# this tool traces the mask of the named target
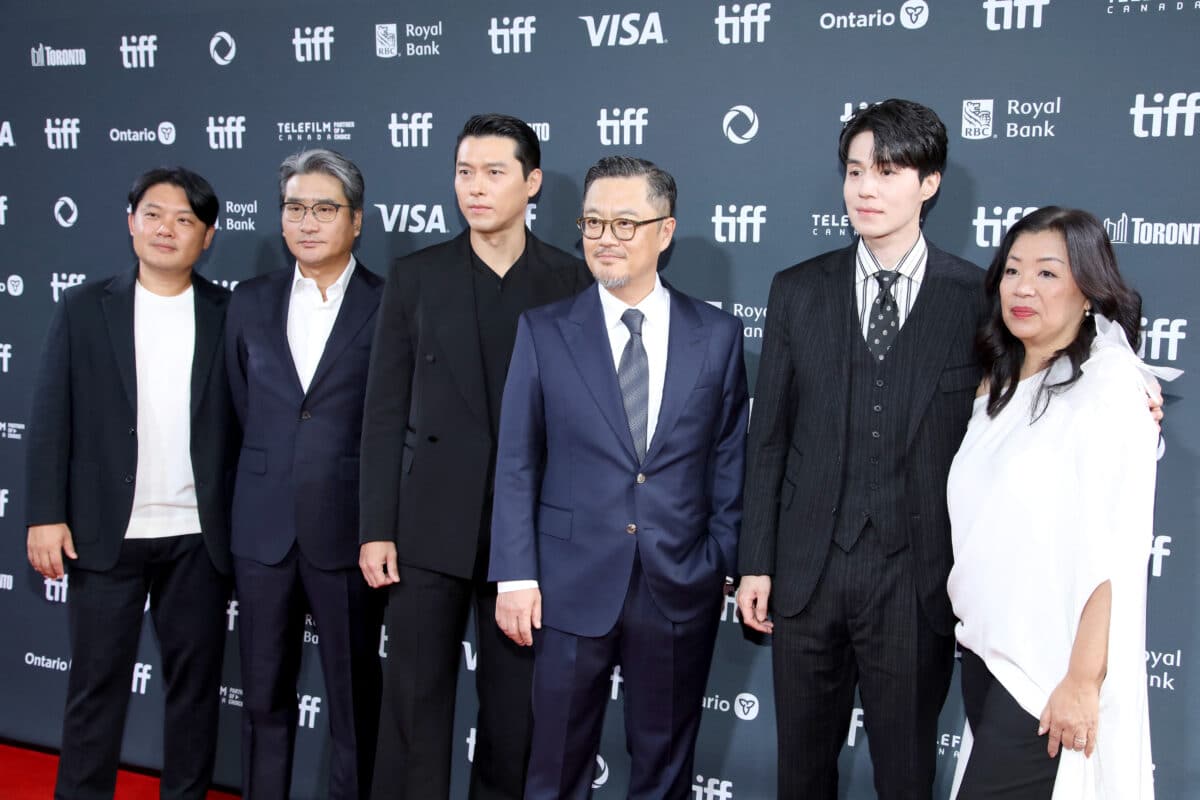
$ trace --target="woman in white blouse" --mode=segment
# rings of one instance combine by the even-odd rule
[[[1145,799],[1153,797],[1144,654],[1147,563],[1151,541],[1157,435],[1146,406],[1147,370],[1135,354],[1140,328],[1140,297],[1122,281],[1106,232],[1092,214],[1047,206],[1012,226],[984,278],[989,308],[979,338],[985,376],[968,430],[950,472],[948,494],[955,562],[947,585],[957,618],[967,725],[954,783],[957,798],[1071,798]]]

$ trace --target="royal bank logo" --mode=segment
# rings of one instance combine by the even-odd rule
[[[155,54],[158,48],[157,43],[157,35],[134,34],[121,37],[121,43],[118,49],[121,55],[122,68],[129,69],[155,68]]]
[[[73,150],[78,148],[78,141],[80,130],[80,118],[46,118],[44,130],[46,137],[47,148],[51,150]]]
[[[334,42],[334,26],[312,26],[303,28],[295,27],[292,40],[295,61],[303,63],[321,61],[330,61],[332,57],[332,46]]]
[[[141,662],[136,662],[132,673],[131,690],[131,694],[145,695],[150,680],[152,675],[152,665]]]
[[[447,233],[443,208],[441,204],[378,204],[374,206],[380,211],[384,231],[391,233]]]
[[[31,65],[37,67],[86,66],[86,48],[76,48],[60,49],[51,47],[44,44],[40,44],[30,49]]]
[[[236,56],[236,41],[232,35],[224,31],[219,31],[212,36],[209,45],[209,55],[218,66],[225,66],[231,63]]]
[[[772,3],[753,3],[739,4],[735,3],[728,6],[720,4],[714,22],[717,28],[717,40],[720,45],[743,44],[760,44],[764,42],[766,25],[771,19],[769,13]]]
[[[980,205],[971,223],[975,231],[975,244],[982,248],[993,248],[999,246],[1004,235],[1012,225],[1027,215],[1037,210],[1037,206],[1019,207],[1007,207],[995,206],[990,209]]]
[[[1151,97],[1152,104],[1146,103],[1146,94],[1138,93],[1130,110],[1133,121],[1133,134],[1139,138],[1174,137],[1178,135],[1190,137],[1195,134],[1197,114],[1200,114],[1200,90],[1190,92],[1174,92],[1168,96],[1162,92],[1156,92]]]
[[[321,710],[322,699],[318,696],[306,695],[298,696],[298,708],[299,712],[298,725],[299,727],[311,729],[315,728],[317,717]]]
[[[650,43],[665,44],[659,12],[655,11],[646,14],[644,20],[642,13],[622,13],[577,17],[585,23],[588,41],[591,47],[644,45]]]
[[[0,294],[7,294],[14,297],[22,296],[24,289],[24,282],[22,276],[13,274],[9,276],[5,281],[0,282]]]
[[[1177,649],[1173,651],[1146,650],[1147,679],[1149,688],[1175,692],[1175,681],[1179,677],[1177,673],[1183,666],[1182,649]]]
[[[65,290],[69,288],[83,283],[86,279],[86,274],[78,273],[52,272],[50,279],[50,287],[52,292],[53,302],[58,303],[61,299]]]
[[[1005,115],[1003,123],[995,116],[995,101],[991,99],[969,99],[962,102],[962,138],[970,140],[982,140],[1000,137],[1001,132],[1008,139],[1052,138],[1056,136],[1055,126],[1062,113],[1062,96],[1037,100],[1008,99],[1004,107]]]
[[[692,788],[692,800],[734,800],[734,785],[732,781],[716,777],[706,777],[697,773]]]
[[[243,135],[246,131],[246,117],[239,115],[230,115],[228,116],[209,116],[206,131],[208,135],[208,145],[211,150],[243,149]]]
[[[256,216],[258,212],[258,200],[240,202],[227,200],[224,204],[224,212],[215,225],[215,229],[231,232],[256,232]]]
[[[388,126],[392,148],[427,148],[429,144],[433,116],[432,112],[402,112],[398,114],[392,111]]]
[[[61,578],[56,579],[46,578],[43,579],[44,587],[44,597],[47,602],[60,603],[67,603],[69,588],[69,575],[64,574]]]
[[[9,121],[0,121],[0,147],[15,147],[15,141],[11,124]]]
[[[496,55],[530,53],[532,49],[532,42],[535,32],[536,16],[518,16],[514,17],[491,18],[488,32],[491,52]]]
[[[158,124],[156,128],[129,129],[111,128],[109,132],[109,138],[111,142],[134,143],[156,142],[164,145],[172,145],[176,138],[176,128],[172,122],[165,121]]]
[[[1151,320],[1141,317],[1141,343],[1138,353],[1139,357],[1153,361],[1176,361],[1179,357],[1179,343],[1187,338],[1185,330],[1189,320],[1182,318],[1158,318]],[[1171,541],[1168,536],[1165,541],[1169,543]],[[1155,547],[1159,544],[1156,538]]]
[[[897,11],[878,9],[861,12],[833,12],[829,11],[821,13],[818,20],[822,30],[885,28],[893,27],[899,23],[902,28],[913,30],[922,28],[927,24],[929,17],[929,8],[926,0],[906,0]]]
[[[734,105],[725,115],[722,122],[722,130],[727,139],[731,142],[739,145],[748,143],[755,138],[759,129],[759,120],[754,110],[746,105]]]
[[[1041,28],[1043,21],[1043,10],[1050,4],[1050,0],[983,0],[982,6],[986,13],[986,26],[988,31],[995,31],[1031,28]]]
[[[969,99],[962,102],[962,138],[972,140],[988,139],[992,137],[993,125],[994,99]]]
[[[717,203],[714,207],[714,214],[711,220],[714,226],[714,238],[717,243],[759,243],[761,239],[761,232],[766,222],[767,205],[749,204],[742,205],[734,204],[722,205]]]
[[[277,141],[317,142],[346,141],[351,140],[356,123],[352,121],[326,121],[302,120],[294,121],[277,122]]]
[[[600,115],[596,123],[599,130],[600,144],[604,146],[623,146],[643,144],[644,131],[648,125],[648,107],[630,107],[628,108],[612,108],[610,117],[610,109],[600,109]]]
[[[375,24],[375,48],[376,56],[382,58],[433,56],[440,55],[440,44],[437,40],[442,36],[444,23],[440,20],[434,23],[426,25],[408,24],[404,26],[405,41],[401,43],[399,26],[395,23]]]
[[[74,226],[78,219],[78,207],[71,197],[67,196],[62,196],[57,199],[53,208],[53,216],[58,225],[64,228],[69,228]]]
[[[393,58],[400,55],[399,46],[397,24],[393,23],[375,24],[375,46],[376,56],[382,58]]]
[[[1131,216],[1123,211],[1119,217],[1107,217],[1102,221],[1111,242],[1117,244],[1157,245],[1174,246],[1193,246],[1200,245],[1200,222],[1180,220],[1170,221],[1156,221],[1137,216]]]

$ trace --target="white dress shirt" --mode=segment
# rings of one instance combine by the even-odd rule
[[[333,284],[326,288],[324,298],[315,280],[304,276],[297,265],[295,269],[287,316],[287,337],[294,365],[303,390],[307,392],[324,350],[328,338],[336,321],[350,277],[356,265],[356,258],[351,255],[347,266]]]
[[[892,295],[896,302],[898,314],[897,327],[902,328],[920,291],[927,264],[928,249],[922,233],[918,233],[917,240],[893,269],[900,274],[892,286]],[[880,289],[878,281],[874,278],[875,273],[885,270],[865,242],[860,238],[856,254],[856,294],[860,323],[864,338],[868,338],[871,308],[878,296]]]

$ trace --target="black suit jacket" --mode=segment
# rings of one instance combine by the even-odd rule
[[[822,255],[776,274],[771,288],[749,440],[744,519],[738,554],[741,573],[773,575],[771,604],[774,611],[788,617],[803,611],[822,573],[833,534],[844,484],[849,420],[850,348],[861,340],[854,286],[856,244]],[[904,330],[911,346],[902,349],[893,392],[909,399],[909,418],[906,424],[904,494],[908,541],[924,617],[937,632],[949,634],[954,624],[945,584],[953,560],[945,492],[949,468],[966,428],[980,376],[973,345],[982,304],[982,270],[930,245],[925,278]]]
[[[27,525],[68,523],[78,555],[77,567],[98,572],[115,566],[131,514],[137,463],[137,386],[134,344],[134,296],[137,268],[113,277],[88,283],[67,291],[52,320],[33,397],[27,454]],[[195,341],[191,385],[191,457],[203,538],[212,561],[220,572],[229,574],[229,504],[233,463],[239,434],[220,357],[229,292],[194,273]]]
[[[469,230],[458,237],[396,260],[386,284],[372,351],[362,438],[361,542],[394,540],[400,562],[466,579],[474,574],[483,512],[493,484],[489,469],[495,448],[490,422],[474,297]],[[573,295],[592,282],[582,261],[527,234],[527,266],[533,273],[537,306]]]
[[[342,304],[307,392],[300,385],[287,336],[287,319],[295,269],[294,265],[239,284],[230,302],[226,330],[226,363],[233,400],[244,432],[238,463],[232,515],[232,553],[266,564],[278,564],[296,542],[307,559],[324,570],[351,568],[358,564],[359,447],[363,404],[374,324],[384,282],[359,262],[348,280]]]

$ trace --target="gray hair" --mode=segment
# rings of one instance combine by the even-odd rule
[[[318,148],[299,152],[287,157],[280,165],[279,176],[280,199],[281,203],[286,199],[286,184],[293,176],[317,173],[329,175],[339,181],[350,206],[354,211],[363,210],[364,181],[361,171],[353,162],[336,151]]]
[[[584,188],[584,196],[594,181],[602,178],[646,176],[648,187],[647,198],[652,204],[660,200],[665,200],[668,207],[668,215],[674,216],[677,190],[674,178],[667,172],[648,160],[629,156],[605,156],[598,161],[586,173]]]

